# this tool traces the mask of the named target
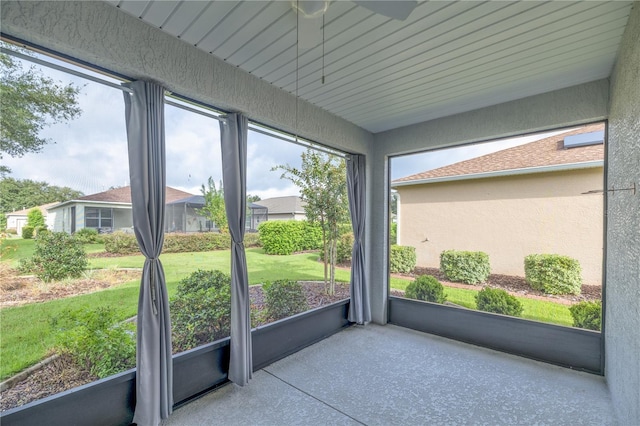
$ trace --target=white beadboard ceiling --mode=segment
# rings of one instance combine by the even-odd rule
[[[238,1],[108,0],[110,4],[135,17],[291,93],[297,92],[301,98],[372,132],[378,132],[608,77],[612,71],[619,45],[633,2],[623,1],[459,1],[422,1],[405,21],[397,21],[374,13],[349,1],[332,1],[325,15],[324,57],[322,38],[313,49],[296,48],[296,16],[289,1]],[[322,84],[323,64],[325,80]]]

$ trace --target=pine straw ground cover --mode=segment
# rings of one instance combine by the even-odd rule
[[[97,380],[97,378],[81,368],[68,357],[61,356],[10,388],[0,392],[0,412],[88,383]],[[349,297],[349,283],[336,283],[334,297],[326,294],[324,282],[301,281],[307,298],[309,309],[318,308]],[[250,287],[251,310],[263,310],[266,304],[261,285],[255,285]],[[256,325],[265,325],[261,323]]]

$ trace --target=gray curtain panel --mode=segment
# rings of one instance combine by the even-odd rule
[[[354,244],[352,252],[352,261],[350,285],[350,291],[351,299],[349,307],[348,321],[363,324],[371,320],[370,305],[365,272],[364,251],[363,241],[365,230],[366,209],[365,202],[365,158],[361,155],[351,155],[347,160],[347,187],[350,213],[354,235]]]
[[[137,81],[125,85],[133,90],[132,94],[124,93],[134,231],[141,251],[145,258],[140,289],[137,322],[137,345],[136,406],[133,421],[139,425],[156,425],[171,414],[173,405],[173,383],[170,314],[164,272],[159,257],[163,246],[164,232],[166,173],[164,125],[164,88],[151,82]]]
[[[243,242],[245,230],[246,206],[246,178],[248,119],[240,114],[228,114],[225,120],[220,121],[223,173],[224,198],[229,229],[232,242],[231,253],[231,319],[229,380],[241,386],[247,384],[251,378],[253,370],[249,291],[246,260]]]

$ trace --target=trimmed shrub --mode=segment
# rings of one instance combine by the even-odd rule
[[[283,221],[272,221],[261,222],[258,227],[259,239],[261,245],[267,254],[276,255],[289,255],[299,251],[312,250],[316,250],[322,247],[322,232],[320,226],[306,221],[297,221],[293,220]]]
[[[220,250],[228,250],[231,246],[231,238],[229,233],[206,232],[208,233],[180,234],[166,234],[164,240],[163,253],[198,252]]]
[[[102,235],[100,235],[97,229],[91,228],[82,228],[73,234],[74,238],[84,244],[104,243],[104,239]]]
[[[138,244],[135,235],[122,232],[114,232],[114,233],[103,235],[105,247],[105,251],[109,253],[125,255],[128,254],[139,254],[140,252]]]
[[[165,235],[162,253],[198,252],[220,250],[228,250],[231,246],[230,234],[223,234],[215,232],[206,232],[204,233],[192,233],[186,234],[170,233]],[[137,254],[140,252],[135,235],[121,232],[116,232],[111,234],[99,235],[104,242],[106,252],[123,255],[132,254]],[[253,247],[258,246],[258,235],[249,233],[245,235],[245,247]]]
[[[281,319],[306,311],[308,307],[307,301],[304,289],[300,283],[290,280],[278,280],[271,282],[266,282],[262,287],[265,295],[266,309],[268,317],[273,320]]]
[[[392,223],[390,227],[390,235],[389,237],[391,246],[392,245],[396,245],[397,243],[397,223]]]
[[[343,234],[339,238],[337,244],[336,262],[339,264],[344,263],[350,262],[352,257],[352,253],[354,241],[354,236],[352,232]],[[319,256],[320,260],[324,260],[324,250],[320,250]]]
[[[34,235],[34,229],[32,226],[26,225],[24,226],[23,226],[21,231],[21,235],[23,239],[32,239]]]
[[[415,247],[409,246],[392,245],[390,248],[390,273],[410,273],[415,269],[416,263],[416,258]]]
[[[0,231],[4,231],[3,232],[7,230],[7,219],[5,213],[0,212]]]
[[[45,220],[44,216],[42,212],[39,208],[31,208],[27,214],[27,225],[32,227],[35,229],[39,227],[46,227]]]
[[[479,291],[475,298],[478,310],[506,315],[519,317],[523,311],[523,307],[516,297],[507,293],[505,290],[486,287]]]
[[[573,326],[581,328],[599,331],[601,328],[601,316],[602,306],[601,302],[593,302],[585,301],[573,305],[569,307],[569,310],[573,319]]]
[[[444,303],[446,300],[446,296],[444,293],[444,288],[440,282],[434,277],[430,275],[422,275],[418,277],[408,285],[405,291],[405,296],[408,298],[438,303]]]
[[[41,234],[36,240],[33,257],[21,263],[19,269],[23,272],[33,272],[41,279],[46,282],[61,280],[67,278],[78,278],[86,269],[88,264],[87,257],[81,243],[65,232],[47,232]]]
[[[477,284],[486,282],[490,274],[490,264],[488,254],[478,251],[474,252],[468,251],[445,250],[440,255],[440,269],[446,278],[454,282],[460,282],[468,284]]]
[[[172,332],[174,353],[184,351],[228,336],[230,332],[231,295],[230,290],[231,280],[230,276],[219,271],[209,270],[198,270],[181,280],[177,288],[175,297],[170,301],[170,307],[172,323]]]
[[[68,353],[77,362],[99,378],[104,378],[131,368],[135,366],[136,358],[135,323],[117,323],[116,314],[114,308],[99,308],[95,310],[86,309],[66,312],[52,321],[52,325],[58,333],[56,333],[57,348],[59,352]]]
[[[44,233],[49,232],[49,231],[46,225],[42,226],[38,226],[35,228],[34,229],[34,233],[35,237],[37,237],[42,233]]]
[[[244,244],[246,248],[255,247],[260,247],[259,234],[256,232],[252,232],[250,233],[246,233],[244,239]]]
[[[351,261],[354,242],[354,236],[352,232],[343,234],[339,239],[337,246],[337,263],[345,263]]]
[[[580,294],[582,282],[581,275],[581,268],[578,261],[570,257],[556,254],[532,254],[525,257],[524,264],[526,281],[534,289],[542,291],[548,294]]]

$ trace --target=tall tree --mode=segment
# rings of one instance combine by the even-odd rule
[[[83,193],[68,187],[62,187],[51,185],[45,182],[27,179],[21,180],[8,177],[0,180],[0,212],[7,213],[14,211],[37,206],[49,203],[66,201],[82,197]]]
[[[20,157],[27,153],[41,151],[44,145],[53,141],[40,135],[41,129],[56,123],[66,122],[80,115],[81,111],[77,100],[79,88],[71,84],[65,85],[45,76],[33,66],[28,69],[23,69],[22,63],[9,55],[0,53],[0,160],[5,154],[14,157]],[[5,49],[25,51],[5,43],[0,43]],[[11,171],[5,166],[0,166],[0,172],[3,176]]]
[[[207,185],[203,184],[201,188],[201,191],[205,199],[205,205],[199,210],[204,214],[216,225],[221,232],[227,232],[228,228],[228,224],[227,219],[224,201],[224,195],[222,182],[219,183],[219,190],[216,186],[212,177],[208,177]]]
[[[276,166],[272,170],[283,170],[281,178],[289,180],[300,188],[301,198],[306,202],[305,211],[308,221],[320,224],[322,231],[325,287],[328,281],[328,294],[335,295],[335,268],[337,256],[337,245],[340,234],[340,224],[348,221],[348,203],[346,186],[346,165],[343,159],[309,149],[301,155],[302,163],[300,170],[287,164]]]

